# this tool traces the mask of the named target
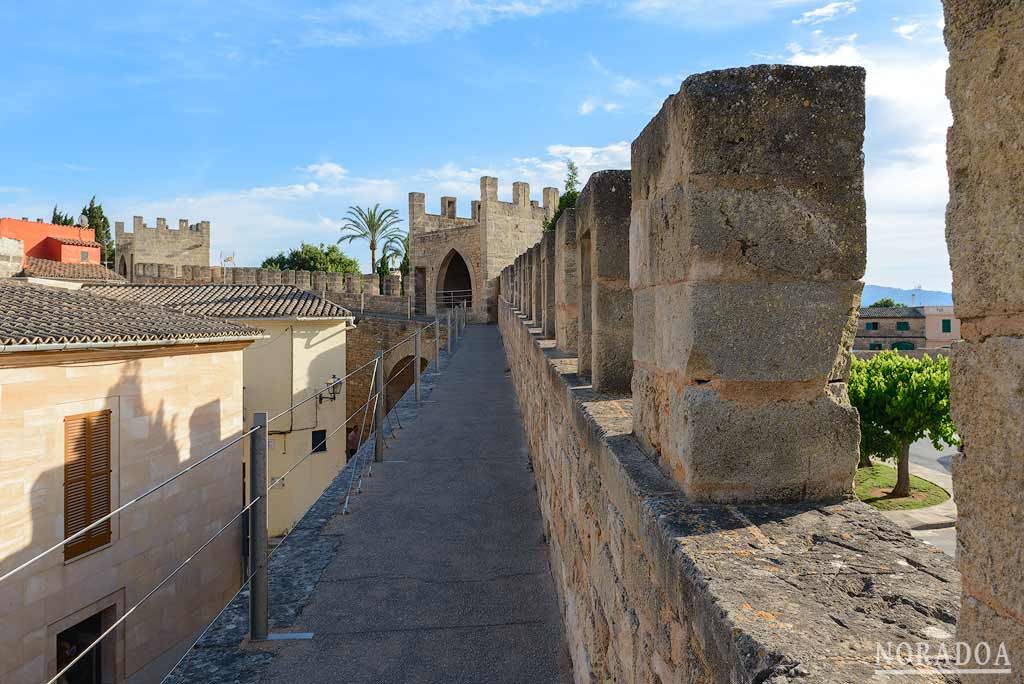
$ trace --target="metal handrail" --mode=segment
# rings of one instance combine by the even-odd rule
[[[191,554],[168,575],[128,610],[107,629],[85,648],[69,663],[52,678],[48,680],[46,684],[54,684],[99,643],[125,621],[136,609],[170,581],[174,576],[214,541],[249,509],[263,497],[257,497],[237,513],[211,537]]]

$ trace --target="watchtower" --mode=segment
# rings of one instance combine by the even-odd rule
[[[190,224],[188,219],[179,219],[177,229],[169,227],[165,218],[157,218],[155,227],[148,226],[141,216],[133,216],[132,231],[126,231],[124,222],[115,222],[115,266],[117,273],[132,280],[135,263],[148,263],[169,264],[174,266],[176,278],[181,276],[181,266],[210,266],[210,224],[208,220]]]

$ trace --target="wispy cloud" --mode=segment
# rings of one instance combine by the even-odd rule
[[[308,173],[310,173],[318,178],[339,181],[348,174],[348,170],[336,163],[332,162],[322,162],[308,165],[303,169]]]
[[[894,28],[894,32],[902,38],[906,40],[913,40],[916,34],[922,29],[922,25],[918,22],[910,22],[908,23],[900,24]]]
[[[580,105],[578,109],[578,113],[583,116],[587,116],[599,110],[609,113],[620,110],[623,106],[618,102],[604,101],[598,98],[591,97],[585,99]]]
[[[856,11],[856,0],[840,0],[842,1],[831,2],[821,7],[803,12],[800,18],[792,21],[794,24],[799,25],[803,24],[812,25],[816,25],[831,21],[840,17],[850,15]]]
[[[778,12],[812,4],[813,0],[631,0],[624,5],[627,12],[639,17],[660,21],[676,21],[687,26],[720,27],[752,23],[765,20]]]

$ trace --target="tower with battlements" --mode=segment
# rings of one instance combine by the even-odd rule
[[[554,214],[559,200],[558,189],[543,188],[543,204],[531,200],[529,183],[514,182],[511,203],[498,199],[498,178],[483,176],[480,180],[480,199],[471,201],[470,218],[457,216],[456,197],[441,197],[440,214],[427,214],[425,208],[425,195],[420,192],[409,193],[409,241],[415,306],[419,313],[431,314],[465,303],[473,321],[495,322],[497,318],[497,283],[501,270],[542,236],[544,222]]]
[[[210,266],[210,224],[208,220],[192,224],[186,219],[179,219],[177,230],[169,227],[165,218],[157,218],[155,227],[148,226],[141,216],[133,216],[132,231],[126,231],[124,222],[115,222],[115,268],[118,273],[130,279],[134,276],[135,264],[151,263],[168,264],[174,267],[176,277],[181,277],[181,266]]]

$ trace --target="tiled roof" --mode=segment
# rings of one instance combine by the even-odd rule
[[[70,238],[56,237],[50,237],[50,238],[62,244],[72,246],[77,246],[97,248],[102,248],[101,244],[95,241]]]
[[[105,282],[123,282],[125,278],[110,269],[95,263],[62,262],[28,256],[21,275],[33,277],[80,281]]]
[[[108,298],[169,307],[187,313],[233,319],[285,318],[343,318],[352,316],[350,311],[311,292],[303,290],[293,285],[278,285],[213,284],[209,285],[103,285],[87,286],[90,292]]]
[[[924,318],[925,316],[917,307],[898,307],[868,307],[860,309],[860,318]]]
[[[219,338],[255,339],[261,335],[261,331],[239,324],[218,319],[188,315],[159,307],[146,306],[132,302],[106,300],[85,291],[43,286],[17,281],[0,281],[0,346],[43,344],[131,343],[166,341],[201,341]]]

